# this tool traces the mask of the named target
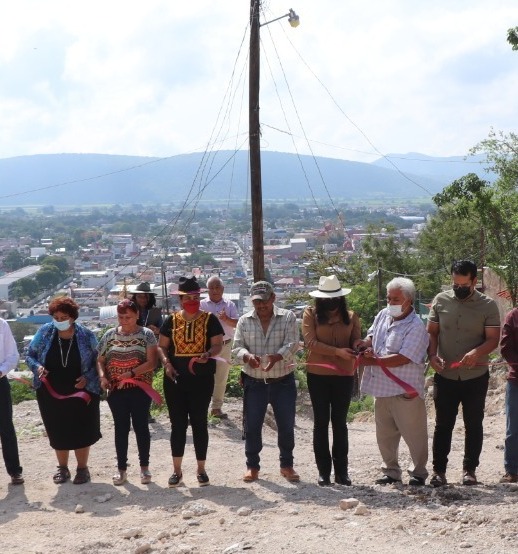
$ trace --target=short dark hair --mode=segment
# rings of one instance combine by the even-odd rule
[[[131,311],[137,314],[138,314],[138,308],[136,304],[131,300],[127,298],[119,302],[117,306],[117,313],[120,314],[124,314],[128,311]]]
[[[473,261],[469,260],[457,260],[452,263],[451,268],[451,274],[461,275],[465,276],[469,275],[473,281],[477,276],[477,266]]]
[[[74,320],[78,319],[79,311],[79,306],[74,300],[69,297],[62,296],[53,299],[49,304],[48,308],[48,312],[51,316],[57,312],[61,312],[66,314]]]

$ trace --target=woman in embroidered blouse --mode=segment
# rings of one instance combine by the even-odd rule
[[[171,422],[171,449],[173,461],[173,473],[168,481],[169,487],[176,487],[182,483],[182,463],[185,449],[187,428],[189,420],[192,430],[194,447],[197,461],[197,479],[199,486],[209,485],[209,478],[205,470],[205,464],[209,438],[207,422],[208,410],[213,390],[216,361],[210,358],[218,356],[222,348],[224,331],[217,317],[213,314],[200,310],[200,287],[195,277],[181,277],[179,281],[178,294],[181,309],[166,318],[160,330],[159,353],[164,369],[164,393]]]
[[[91,331],[78,323],[79,307],[73,300],[67,297],[59,297],[50,302],[48,310],[54,321],[42,326],[35,335],[29,346],[26,361],[34,376],[34,386],[40,411],[50,444],[56,454],[58,467],[53,479],[56,484],[65,483],[71,476],[68,466],[70,449],[74,451],[77,462],[77,471],[72,483],[83,484],[90,480],[88,461],[90,447],[101,438],[99,405],[100,385],[96,370],[97,340]],[[74,395],[64,399],[56,398],[52,395]],[[42,386],[42,377],[46,386]]]
[[[129,431],[132,423],[136,438],[140,467],[141,484],[150,484],[152,475],[149,470],[150,436],[148,417],[151,398],[145,391],[146,386],[151,386],[153,371],[157,363],[157,348],[155,336],[151,330],[136,324],[139,316],[137,305],[132,301],[126,298],[117,305],[117,312],[119,325],[107,331],[100,341],[98,348],[99,353],[97,365],[102,388],[109,391],[108,403],[114,419],[116,452],[118,469],[113,478],[114,485],[119,486],[127,482],[127,462]]]
[[[320,278],[318,289],[309,294],[315,298],[315,308],[307,307],[303,315],[302,332],[306,347],[309,353],[307,361],[307,382],[314,414],[313,446],[317,468],[319,472],[318,482],[319,486],[329,486],[332,465],[334,466],[335,484],[351,485],[348,473],[348,432],[346,419],[351,399],[354,380],[354,345],[361,337],[360,323],[357,315],[352,311],[348,311],[345,296],[350,293],[351,289],[342,289],[335,275]],[[331,453],[329,447],[329,422],[331,418],[333,441]],[[331,366],[323,367],[319,364]]]

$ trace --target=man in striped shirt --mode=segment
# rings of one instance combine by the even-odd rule
[[[278,442],[280,453],[280,474],[291,482],[299,482],[299,476],[293,468],[293,460],[296,390],[292,360],[293,354],[298,350],[298,329],[295,316],[290,310],[281,309],[275,305],[275,295],[272,285],[265,281],[258,281],[251,286],[251,298],[254,309],[240,317],[235,332],[233,347],[233,353],[237,361],[244,364],[242,376],[244,389],[243,409],[246,463],[248,468],[243,478],[244,482],[252,482],[258,479],[260,467],[260,453],[262,449],[262,428],[268,404],[272,405],[278,431]]]

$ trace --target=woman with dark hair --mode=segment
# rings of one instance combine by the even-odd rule
[[[129,433],[131,424],[135,433],[140,465],[141,484],[150,484],[152,475],[149,470],[150,438],[148,416],[151,399],[145,389],[151,386],[153,371],[157,363],[157,349],[155,336],[151,330],[138,324],[138,308],[133,301],[126,299],[117,304],[118,326],[107,331],[100,341],[98,348],[99,355],[97,365],[102,388],[109,391],[108,402],[114,419],[115,433],[115,441],[118,469],[113,478],[113,484],[117,486],[123,485],[127,480],[127,461]]]
[[[316,463],[319,473],[318,482],[319,486],[329,486],[332,466],[334,466],[335,484],[352,485],[348,473],[348,441],[347,414],[350,404],[354,381],[354,364],[355,354],[353,350],[355,342],[361,339],[361,330],[358,316],[347,308],[345,296],[350,293],[351,289],[342,289],[335,275],[321,278],[317,290],[310,293],[315,299],[315,307],[307,307],[303,314],[302,331],[306,347],[309,352],[307,362],[307,382],[314,414],[313,445]],[[329,447],[329,423],[331,419],[333,441],[331,453]]]
[[[137,321],[138,325],[146,327],[152,330],[158,342],[160,328],[163,322],[162,314],[162,310],[156,306],[156,293],[152,292],[149,282],[141,282],[136,288],[136,289],[131,297],[131,299],[136,305],[139,311],[139,317]],[[155,419],[149,411],[148,418],[148,423],[155,423]],[[159,370],[157,366],[154,370],[155,371]]]
[[[77,471],[72,483],[81,484],[90,481],[88,462],[90,446],[101,438],[99,405],[100,385],[96,370],[97,340],[91,331],[77,322],[80,307],[69,297],[58,297],[51,302],[48,309],[53,321],[42,326],[36,333],[29,346],[26,361],[34,376],[34,386],[40,411],[50,444],[56,454],[58,467],[53,479],[56,484],[64,483],[71,477],[68,465],[70,449],[74,451],[77,462]]]
[[[173,473],[169,479],[169,487],[176,487],[182,483],[182,463],[185,449],[187,428],[190,420],[197,463],[197,479],[199,486],[209,485],[209,478],[205,470],[205,464],[209,438],[207,422],[209,406],[214,386],[214,376],[216,368],[216,360],[210,358],[218,356],[222,348],[224,331],[217,316],[200,310],[200,287],[195,277],[181,277],[179,281],[178,294],[181,309],[166,318],[160,330],[159,354],[165,369],[164,378],[164,395],[167,403],[171,424],[171,449],[173,461]]]
[[[160,308],[156,307],[156,293],[152,292],[149,282],[143,282],[139,284],[130,299],[138,306],[139,315],[138,324],[151,329],[157,338],[158,338],[160,328],[163,322],[162,313]]]

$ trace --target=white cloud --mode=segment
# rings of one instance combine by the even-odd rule
[[[261,109],[264,148],[308,153],[307,137],[315,154],[352,159],[372,160],[376,149],[385,153],[417,151],[432,155],[462,154],[487,135],[490,126],[507,131],[518,118],[516,98],[518,54],[506,43],[506,29],[518,24],[515,0],[490,3],[485,0],[418,2],[407,0],[373,0],[369,3],[299,0],[286,6],[279,2],[263,2],[267,19],[273,19],[293,7],[300,15],[301,25],[293,31],[284,19],[262,28]],[[238,58],[238,53],[249,18],[249,3],[244,0],[173,2],[164,0],[132,1],[111,0],[107,1],[22,0],[7,7],[0,23],[0,121],[0,157],[56,152],[88,152],[168,156],[202,148],[209,142],[220,109],[222,115],[212,137],[227,138],[222,147],[232,148],[247,138],[247,35]],[[236,59],[235,75],[229,90],[234,102],[222,105]],[[295,140],[265,125],[295,133]],[[371,152],[367,157],[356,151]]]

